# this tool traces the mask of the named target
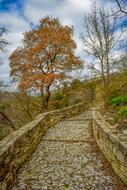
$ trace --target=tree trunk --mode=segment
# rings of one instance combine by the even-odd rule
[[[107,74],[106,79],[106,84],[108,85],[109,84],[110,74],[110,66],[108,54],[107,52],[106,59],[106,76]]]
[[[44,98],[44,106],[45,110],[48,110],[48,105],[50,97],[51,94],[49,90],[50,86],[51,85],[47,85],[45,89],[46,92]]]
[[[105,88],[105,79],[104,66],[103,59],[101,62],[101,70],[102,82],[102,88]]]
[[[101,68],[102,82],[102,86],[103,96],[104,106],[104,110],[107,110],[108,108],[108,103],[107,90],[108,85],[107,80],[107,76],[105,76],[104,65],[104,60],[102,60],[101,63]]]
[[[42,112],[44,109],[44,91],[43,93],[44,87],[42,85],[40,90],[41,94],[41,106]]]

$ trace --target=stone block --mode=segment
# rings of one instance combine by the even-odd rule
[[[94,122],[93,129],[94,135],[98,145],[105,156],[111,165],[114,170],[119,176],[126,185],[127,185],[127,138],[125,134],[118,134],[121,132],[118,132],[114,134],[113,131],[113,127],[108,124],[104,120],[100,113],[99,112],[94,110],[93,113],[93,118]],[[108,125],[108,129],[107,127]]]
[[[0,190],[7,190],[9,186],[13,180],[17,170],[21,167],[21,166],[30,156],[35,149],[37,145],[41,140],[47,130],[55,124],[65,118],[68,118],[80,113],[81,112],[86,110],[89,106],[89,105],[84,102],[59,110],[52,111],[45,113],[41,114],[34,119],[34,121],[33,121],[14,132],[8,136],[0,142]]]

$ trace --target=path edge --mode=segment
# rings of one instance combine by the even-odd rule
[[[126,186],[127,184],[127,135],[124,134],[119,132],[118,131],[117,129],[107,122],[105,120],[101,114],[100,112],[100,108],[94,108],[92,109],[93,125],[93,130],[94,136],[99,147],[105,157],[108,161],[115,172],[120,178],[124,183]]]
[[[55,124],[65,119],[65,118],[69,118],[74,116],[88,109],[89,107],[88,103],[84,102],[82,102],[63,109],[56,110],[45,113],[43,113],[38,116],[31,122],[27,124],[21,128],[15,131],[8,136],[0,142],[0,190],[6,190],[10,189],[11,185],[13,182],[15,178],[17,172],[24,162],[28,160],[31,155],[36,148],[39,143],[47,130]]]

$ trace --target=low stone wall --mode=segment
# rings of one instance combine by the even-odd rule
[[[94,135],[98,144],[98,145],[109,162],[116,173],[122,180],[125,184],[126,186],[127,184],[127,135],[126,135],[122,133],[118,132],[119,131],[105,121],[101,115],[98,110],[93,110],[93,129]]]
[[[0,142],[0,190],[8,190],[15,177],[17,171],[21,166],[28,158],[32,153],[35,149],[37,145],[41,140],[48,128],[53,126],[56,123],[64,119],[64,118],[68,118],[80,113],[81,112],[88,108],[88,104],[87,104],[83,102],[76,105],[72,106],[59,110],[57,110],[41,114],[35,118],[35,120],[16,131],[11,134],[4,139]]]

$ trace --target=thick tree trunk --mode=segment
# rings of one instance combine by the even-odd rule
[[[51,85],[47,85],[45,89],[46,93],[45,91],[44,102],[44,107],[46,111],[48,108],[49,101],[50,97],[51,94],[49,90],[50,86]]]
[[[42,112],[44,109],[44,91],[43,93],[44,87],[42,86],[40,90],[41,96],[41,106]]]

